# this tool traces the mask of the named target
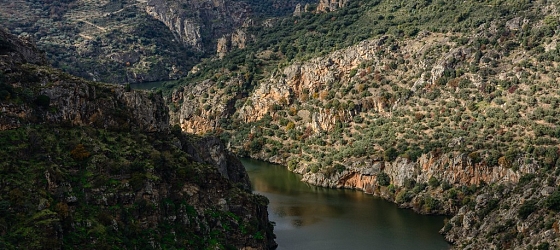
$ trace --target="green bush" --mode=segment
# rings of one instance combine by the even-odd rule
[[[414,195],[410,191],[402,190],[396,195],[395,201],[398,203],[401,203],[410,202],[412,199]]]
[[[408,189],[411,189],[415,187],[416,183],[416,181],[414,179],[410,178],[405,178],[404,183],[404,187]]]
[[[388,186],[390,183],[390,179],[389,175],[383,172],[382,172],[378,174],[376,178],[377,181],[380,186]]]
[[[36,105],[43,107],[48,107],[50,105],[50,101],[51,101],[50,97],[49,97],[45,95],[39,95],[34,101]]]
[[[545,200],[545,205],[548,209],[556,211],[560,211],[560,191],[558,190],[554,192]]]
[[[430,178],[428,182],[429,185],[434,188],[438,187],[440,184],[439,180],[433,176],[431,177]]]
[[[398,155],[398,153],[396,149],[394,148],[387,148],[389,149],[385,150],[384,155],[383,154],[384,161],[391,161],[395,160]]]
[[[312,164],[311,166],[310,164],[309,170],[313,173],[317,173],[319,169],[319,165],[317,164]]]
[[[529,201],[525,201],[521,206],[518,211],[518,215],[523,219],[525,219],[537,209],[537,205],[536,207],[537,201],[535,200],[527,200]]]

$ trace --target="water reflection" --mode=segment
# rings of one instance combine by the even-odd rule
[[[244,158],[242,161],[248,172],[255,192],[266,196],[270,199],[269,211],[270,219],[276,223],[275,230],[280,249],[448,249],[449,246],[437,232],[443,225],[443,217],[423,216],[416,214],[409,210],[398,209],[396,205],[363,193],[351,190],[326,189],[308,185],[300,181],[300,177],[288,171],[282,167]]]

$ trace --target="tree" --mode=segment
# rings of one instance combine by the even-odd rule
[[[377,175],[376,179],[379,185],[382,186],[388,186],[390,183],[390,179],[389,175],[383,172],[381,172],[381,173]]]
[[[386,150],[385,149],[384,156],[384,161],[391,161],[395,160],[398,155],[398,153],[396,149],[394,148],[390,148]]]
[[[45,95],[39,95],[35,100],[35,104],[42,107],[48,107],[50,104],[50,97],[49,97]]]

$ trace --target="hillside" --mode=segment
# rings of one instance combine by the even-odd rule
[[[559,151],[558,104],[560,100],[558,66],[559,13],[557,3],[550,1],[472,1],[403,2],[355,0],[334,12],[305,14],[278,20],[272,27],[256,27],[249,30],[256,38],[246,49],[234,50],[221,60],[204,61],[186,78],[165,85],[173,124],[179,124],[184,131],[201,134],[211,133],[221,137],[238,154],[283,164],[289,169],[304,175],[304,181],[320,186],[361,189],[423,213],[441,213],[455,215],[441,232],[459,248],[485,249],[506,246],[513,248],[558,247],[557,210]]]
[[[162,249],[270,249],[275,247],[272,225],[268,220],[267,206],[268,200],[263,196],[251,194],[248,176],[238,159],[229,153],[217,138],[188,136],[169,126],[169,117],[161,93],[133,91],[122,86],[90,82],[45,65],[46,59],[32,44],[0,30],[0,157],[2,161],[0,165],[0,249]]]
[[[30,1],[18,0],[16,1],[0,1],[0,22],[14,34],[29,37],[36,41],[38,47],[46,52],[48,58],[54,67],[60,68],[69,73],[94,81],[120,83],[136,83],[171,80],[184,76],[202,59],[219,53],[224,54],[234,48],[243,47],[252,38],[243,31],[249,26],[258,25],[269,18],[291,14],[297,4],[311,1],[274,0],[260,1],[243,0],[229,1],[186,0],[175,1],[150,0],[146,1],[126,0],[109,1],[105,0],[92,0]]]

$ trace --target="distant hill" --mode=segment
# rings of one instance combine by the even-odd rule
[[[231,48],[244,47],[245,40],[250,39],[244,36],[243,30],[250,26],[259,25],[262,20],[273,17],[289,15],[294,11],[296,4],[304,2],[278,0],[258,1],[202,1],[165,1],[157,0],[141,1],[129,0],[107,1],[77,0],[66,0],[62,1],[0,1],[0,21],[12,32],[18,35],[31,37],[40,49],[45,51],[49,60],[54,66],[74,75],[95,81],[119,83],[136,83],[173,80],[186,75],[192,67],[202,59],[214,55],[218,52],[227,53]]]

